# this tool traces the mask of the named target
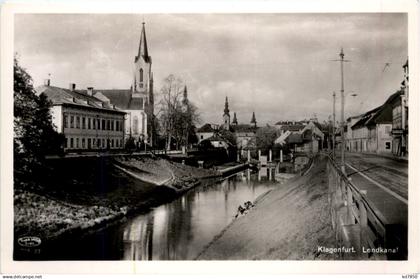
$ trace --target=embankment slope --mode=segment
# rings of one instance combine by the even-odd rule
[[[306,175],[293,179],[288,183],[279,186],[263,197],[247,215],[240,217],[228,226],[222,234],[215,238],[199,256],[198,260],[318,260],[334,259],[335,255],[319,253],[318,246],[335,247],[335,237],[330,221],[328,199],[328,190],[326,172],[325,158],[317,156],[313,166]]]

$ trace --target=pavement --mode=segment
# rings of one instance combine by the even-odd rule
[[[381,216],[385,224],[401,224],[407,227],[408,217],[408,162],[385,157],[374,154],[346,153],[346,174],[356,187],[365,192],[367,198],[376,209]]]

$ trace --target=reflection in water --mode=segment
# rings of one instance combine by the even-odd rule
[[[237,174],[219,183],[208,186],[199,187],[190,191],[180,198],[168,204],[160,206],[147,214],[136,217],[123,225],[124,253],[123,260],[165,260],[172,259],[177,260],[194,259],[203,248],[227,225],[231,222],[236,213],[237,207],[247,201],[254,201],[257,197],[275,186],[274,181],[274,169],[262,168],[259,172],[253,173],[249,169]]]
[[[80,238],[63,239],[58,242],[42,248],[41,254],[22,255],[20,259],[27,256],[31,259],[56,260],[185,260],[194,259],[214,237],[222,231],[233,219],[237,212],[238,206],[247,201],[254,201],[258,196],[275,187],[281,187],[279,182],[282,178],[270,168],[262,168],[257,172],[246,170],[230,177],[219,183],[209,182],[205,185],[194,188],[179,198],[170,203],[157,207],[146,214],[142,214],[127,220],[123,223],[111,226]]]

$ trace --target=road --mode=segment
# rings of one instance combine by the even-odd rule
[[[408,213],[408,163],[403,161],[398,161],[391,158],[383,157],[373,154],[346,153],[346,174],[356,187],[362,190],[366,191],[366,196],[380,213],[386,224],[398,224],[407,225]]]

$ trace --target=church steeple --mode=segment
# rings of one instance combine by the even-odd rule
[[[141,32],[138,54],[135,59],[136,63],[140,56],[141,58],[142,56],[145,61],[145,62],[149,62],[150,56],[149,58],[148,51],[147,42],[145,28],[145,24],[144,21],[142,24],[142,28]]]
[[[232,125],[237,125],[238,123],[237,119],[236,112],[234,112],[233,120],[232,121]]]
[[[132,98],[138,98],[142,97],[138,93],[146,94],[146,95],[150,94],[153,90],[153,80],[151,69],[152,60],[149,55],[146,36],[145,28],[145,24],[143,21],[141,29],[141,32],[137,55],[135,57],[134,62],[133,85],[132,84],[133,91]],[[148,96],[147,101],[151,102],[150,101],[150,96]]]
[[[251,122],[249,123],[254,124],[254,127],[256,127],[257,123],[255,115],[255,112],[253,112]]]
[[[227,130],[231,129],[230,128],[230,119],[229,108],[228,99],[226,95],[225,103],[224,114],[223,113],[224,124],[224,128]]]
[[[227,95],[225,101],[224,115],[229,115],[229,107]]]

